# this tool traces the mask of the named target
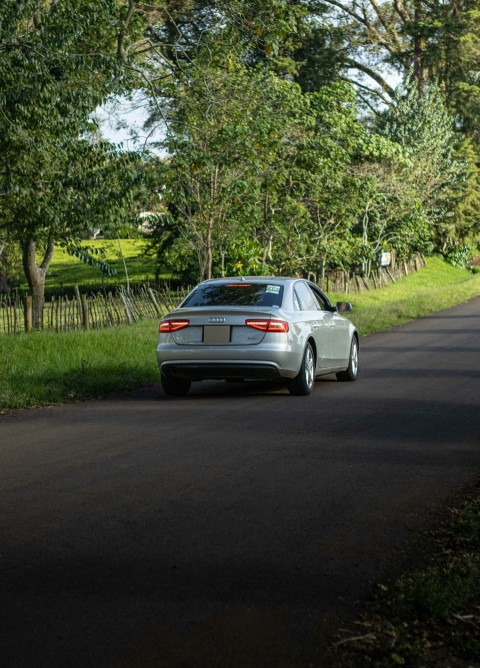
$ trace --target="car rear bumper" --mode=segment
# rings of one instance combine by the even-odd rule
[[[180,375],[194,379],[202,379],[249,378],[256,379],[293,378],[298,374],[301,364],[303,353],[303,348],[286,344],[280,341],[267,344],[242,346],[181,346],[174,344],[159,343],[157,350],[157,360],[162,373],[173,375]]]
[[[278,379],[282,377],[280,371],[277,366],[271,363],[249,363],[245,362],[239,363],[230,362],[226,363],[210,362],[166,362],[161,365],[161,371],[167,376],[174,376],[191,380],[220,379]]]

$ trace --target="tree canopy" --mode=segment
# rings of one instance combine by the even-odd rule
[[[21,247],[24,272],[34,296],[34,322],[38,326],[41,321],[44,279],[51,259],[55,241],[73,248],[95,226],[108,226],[125,214],[137,157],[120,154],[104,143],[88,136],[93,131],[91,114],[108,96],[125,90],[124,64],[118,56],[119,36],[125,24],[122,4],[112,0],[64,0],[47,2],[38,0],[6,0],[0,7],[0,232],[2,238],[16,241]]]
[[[170,157],[165,163],[163,202],[172,216],[167,228],[158,229],[162,258],[175,272],[190,271],[204,278],[218,272],[289,272],[322,274],[327,265],[369,268],[382,250],[391,249],[405,259],[418,252],[442,251],[479,229],[471,202],[476,173],[473,144],[465,144],[465,133],[455,117],[443,82],[432,73],[442,71],[439,61],[433,68],[434,45],[441,37],[429,35],[429,56],[422,32],[421,63],[416,62],[418,34],[411,22],[419,18],[415,3],[365,2],[298,2],[282,23],[277,17],[268,47],[256,22],[263,6],[244,5],[242,19],[217,2],[217,13],[211,13],[212,4],[203,5],[201,24],[194,30],[196,12],[189,15],[186,31],[175,22],[175,43],[180,46],[180,57],[162,49],[161,30],[156,33],[155,52],[163,54],[150,79],[152,106],[151,123],[165,122],[164,148]],[[388,65],[404,71],[404,82],[396,87],[383,78]],[[380,93],[370,93],[370,86],[350,75],[354,67],[380,85]],[[196,34],[195,51],[188,40]],[[250,10],[249,23],[245,19],[245,6]],[[360,115],[357,102],[365,109]]]
[[[78,244],[93,226],[112,230],[139,212],[144,202],[160,215],[153,240],[161,263],[176,273],[194,278],[229,273],[290,273],[322,275],[328,266],[370,272],[382,250],[394,250],[400,258],[432,250],[448,253],[454,244],[474,241],[479,231],[480,96],[478,87],[480,2],[476,0],[356,0],[352,4],[339,0],[151,0],[149,4],[131,0],[3,0],[0,13],[0,244],[15,242],[21,250],[25,274],[36,299],[38,322],[41,318],[43,283],[55,241],[84,257]],[[96,108],[111,97],[133,93],[141,89],[149,109],[148,129],[158,128],[158,154],[131,154],[103,142],[92,119]]]

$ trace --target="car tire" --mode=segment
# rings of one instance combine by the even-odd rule
[[[346,370],[341,372],[336,373],[336,377],[338,381],[345,382],[351,382],[356,380],[358,373],[359,352],[359,348],[357,338],[354,336],[352,339],[350,350],[349,364]]]
[[[190,380],[173,376],[168,376],[162,373],[161,376],[161,381],[162,387],[164,391],[167,396],[185,396],[188,392],[190,388],[191,384]]]
[[[313,390],[315,382],[315,356],[311,345],[307,342],[300,370],[296,377],[288,380],[287,383],[290,394],[297,396],[306,396],[311,394]]]

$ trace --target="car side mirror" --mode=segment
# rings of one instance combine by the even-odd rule
[[[352,304],[348,302],[337,302],[336,305],[336,311],[340,313],[344,313],[352,311]]]

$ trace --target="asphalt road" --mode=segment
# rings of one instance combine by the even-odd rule
[[[406,563],[410,553],[405,547],[454,493],[478,476],[480,461],[480,299],[464,305],[384,333],[369,336],[361,341],[361,371],[357,383],[339,383],[331,377],[317,382],[312,397],[290,397],[284,388],[264,383],[229,384],[218,382],[197,384],[186,399],[166,399],[158,386],[103,399],[0,416],[0,662],[3,668],[135,667],[150,668],[240,668],[320,666],[332,614],[349,612],[371,592],[372,582]]]

